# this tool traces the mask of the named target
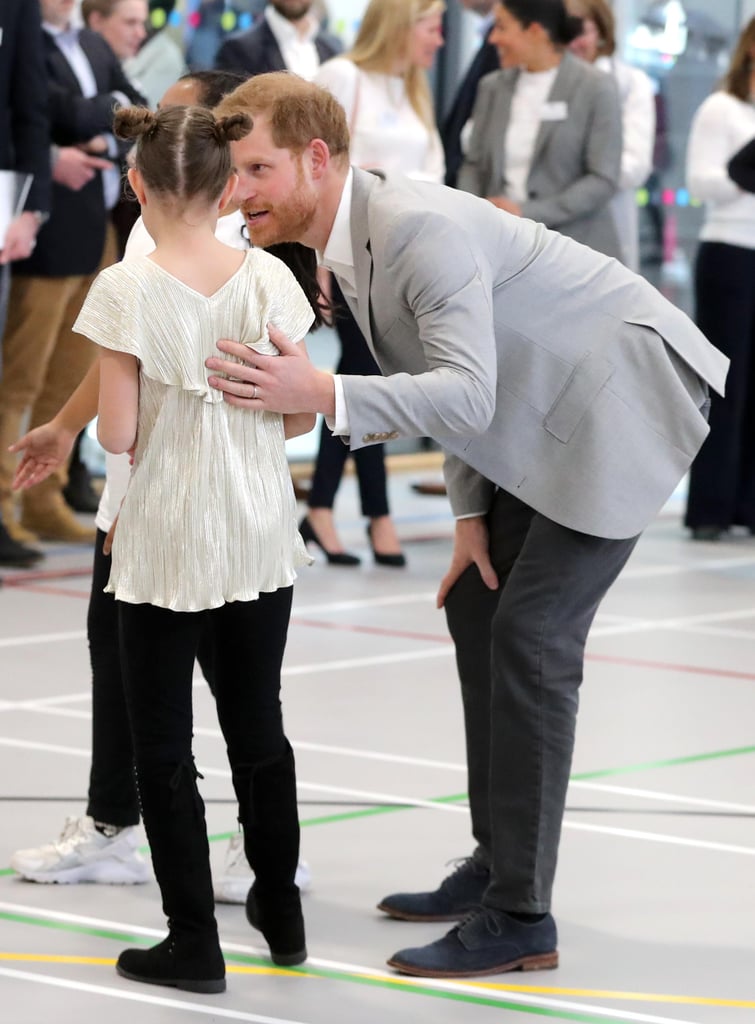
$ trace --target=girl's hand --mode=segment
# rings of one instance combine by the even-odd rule
[[[16,453],[23,452],[22,457],[16,471],[12,486],[14,490],[26,489],[42,481],[65,463],[72,450],[76,437],[75,433],[58,426],[52,420],[30,431],[9,447],[9,451]]]

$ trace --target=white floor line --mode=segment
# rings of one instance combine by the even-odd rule
[[[402,979],[402,983],[418,988],[436,989],[466,995],[475,995],[497,1001],[587,1013],[623,1021],[634,1021],[640,1024],[700,1024],[695,1022],[637,1013],[625,1010],[614,1010],[601,1006],[554,999],[544,996],[497,990],[464,982],[413,978]],[[121,922],[52,911],[0,901],[0,911],[75,924],[162,938],[166,932]],[[397,976],[378,969],[350,963],[309,957],[306,964],[317,969],[337,971],[379,979],[395,981]],[[261,951],[243,944],[223,942],[221,937],[223,951],[258,956]],[[35,981],[44,976],[31,973],[15,971],[11,974]],[[279,1022],[270,1018],[241,1018],[243,1019]],[[113,989],[106,992],[121,996],[120,990]],[[64,987],[79,987],[75,983],[67,982]],[[150,1002],[149,997],[142,997],[141,1001]],[[0,975],[9,972],[0,968]]]
[[[86,641],[86,631],[73,631],[71,632],[66,632],[46,634],[36,634],[24,636],[0,638],[0,648],[7,648],[23,646],[34,646],[53,643],[68,642],[73,640],[80,641]]]
[[[731,853],[755,856],[755,847],[751,847],[707,841],[638,830],[593,825],[564,820],[563,827],[574,830],[657,843],[682,846],[718,852]]]
[[[755,805],[697,797],[636,787],[629,787],[583,780],[571,780],[570,788],[603,793],[634,797],[646,800],[689,806],[718,811],[755,814]],[[418,767],[444,770],[462,774],[466,772],[466,765],[462,762],[445,762],[402,755],[395,755],[382,752],[296,741],[291,741],[295,749]],[[39,750],[48,753],[61,753],[79,757],[90,757],[89,749],[46,744],[40,742],[0,736],[0,746]],[[91,712],[72,712],[65,709],[40,707],[31,709],[45,714],[68,715],[87,719],[91,718]],[[202,736],[222,741],[222,735],[219,729],[195,727],[194,732]],[[202,773],[230,779],[229,769],[202,768]],[[437,801],[426,801],[421,804],[410,800],[409,805],[442,807]],[[363,791],[347,790],[351,794],[365,795]],[[406,798],[390,797],[391,801],[400,800],[407,803]],[[304,788],[307,784],[300,780],[299,787]]]
[[[81,982],[39,973],[9,969],[0,967],[0,976],[20,981],[30,982],[36,985],[44,985],[112,998],[203,1015],[212,1019],[222,1019],[249,1022],[253,1024],[302,1024],[289,1018],[272,1017],[228,1009],[212,1004],[193,1003],[186,1000],[172,999],[140,992]]]
[[[590,632],[590,637],[601,637],[619,635],[627,633],[683,629],[699,625],[706,625],[717,622],[729,622],[744,619],[755,619],[755,608],[749,607],[743,609],[689,616],[647,620],[637,620],[633,623],[609,625],[595,628]]]

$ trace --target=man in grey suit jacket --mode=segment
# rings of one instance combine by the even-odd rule
[[[385,178],[348,166],[348,132],[343,111],[327,92],[290,76],[268,75],[247,81],[221,103],[220,114],[247,110],[255,119],[252,133],[232,147],[240,179],[237,194],[255,245],[293,239],[314,248],[336,275],[385,377],[340,377],[315,369],[279,331],[269,329],[281,357],[264,357],[222,339],[218,347],[247,365],[213,356],[210,380],[233,404],[257,410],[321,411],[352,449],[402,436],[431,436],[445,447],[448,492],[457,521],[452,563],[438,590],[456,647],[465,716],[472,830],[478,848],[435,892],[387,896],[379,906],[392,916],[411,920],[452,920],[476,910],[437,942],[394,954],[388,964],[405,973],[443,977],[557,966],[557,938],[550,902],[571,760],[585,640],[596,609],[631,553],[639,534],[664,503],[690,464],[705,437],[708,384],[722,393],[727,363],[687,317],[624,266],[534,222],[496,211],[484,200],[437,185]]]

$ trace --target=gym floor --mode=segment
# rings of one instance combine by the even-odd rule
[[[48,557],[37,572],[0,572],[0,767],[3,822],[0,849],[0,1012],[7,1024],[107,1020],[111,1024],[170,1024],[188,1019],[286,1024],[391,1024],[548,1020],[661,1024],[741,1024],[755,1020],[755,786],[755,539],[740,535],[715,544],[691,543],[680,526],[681,492],[651,526],[600,610],[589,640],[579,726],[555,895],[561,963],[557,971],[492,976],[463,983],[404,979],[384,965],[396,949],[431,941],[449,926],[391,922],[374,908],[388,891],[436,887],[453,859],[471,852],[465,785],[462,718],[452,650],[442,614],[434,609],[434,592],[449,560],[453,524],[445,498],[416,496],[409,485],[422,473],[391,476],[392,504],[410,565],[404,570],[375,567],[368,552],[353,477],[345,480],[336,510],[346,545],[365,557],[359,569],[329,567],[321,560],[299,574],[284,678],[284,711],[298,766],[303,854],[314,881],[304,900],[310,958],[296,970],[272,968],[263,939],[247,925],[242,906],[219,906],[218,917],[228,968],[228,990],[222,996],[199,996],[130,982],[115,975],[114,959],[127,945],[152,944],[166,932],[157,886],[51,886],[22,882],[7,866],[14,849],[50,842],[59,833],[66,815],[84,814],[89,759],[90,701],[85,625],[91,549],[48,545]],[[202,772],[214,869],[219,870],[236,821],[229,776],[209,690],[196,676],[196,759]]]

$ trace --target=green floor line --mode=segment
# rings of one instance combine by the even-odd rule
[[[310,967],[288,968],[291,973],[337,981],[374,987],[421,996],[530,1014],[557,1020],[581,1022],[581,1024],[604,1024],[609,1018],[600,1012],[579,1012],[541,1007],[476,995],[446,991],[403,982],[399,978],[395,981],[332,969]],[[0,920],[109,939],[129,944],[150,945],[154,943],[154,937],[141,936],[100,927],[57,921],[19,913],[0,911]],[[245,954],[223,953],[227,962],[258,967],[270,967],[272,962],[266,957],[258,957]],[[622,1024],[622,1019],[612,1014],[610,1019],[616,1024]],[[630,1024],[630,1018],[623,1018],[624,1024]]]
[[[748,746],[725,750],[641,763],[618,768],[600,770],[589,772],[573,774],[570,780],[579,781],[616,776],[655,769],[672,767],[738,756],[755,754],[755,746]]]

